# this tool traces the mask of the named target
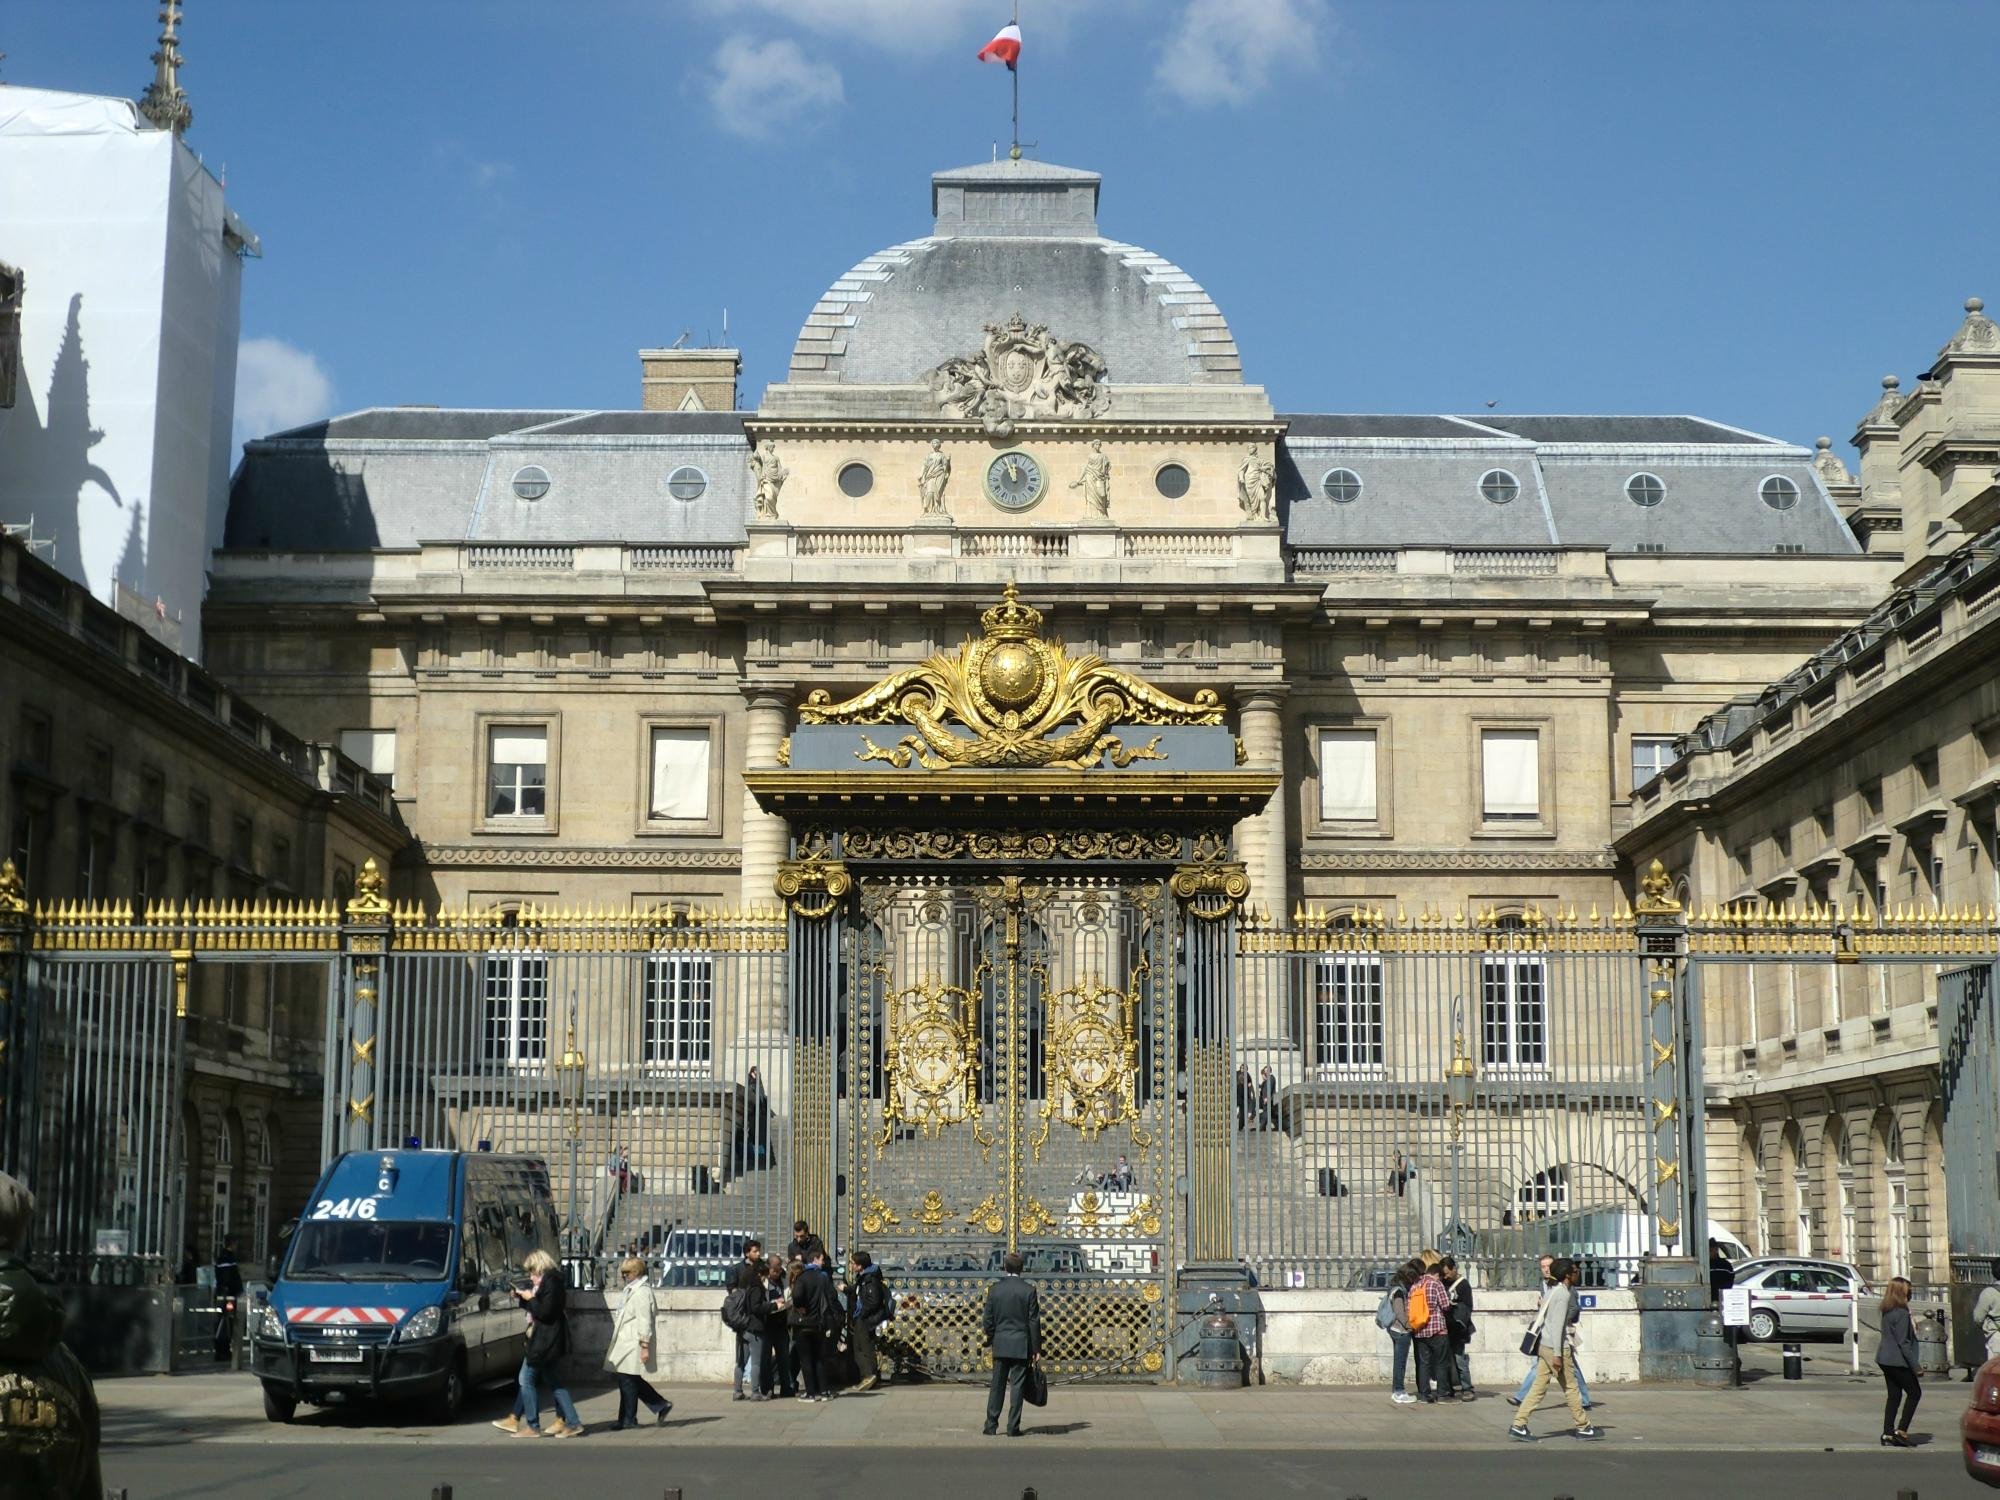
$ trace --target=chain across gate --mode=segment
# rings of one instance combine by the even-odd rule
[[[866,1247],[884,1265],[897,1297],[889,1350],[945,1379],[986,1368],[982,1298],[1006,1251],[1019,1251],[1041,1293],[1049,1373],[1152,1376],[1163,1370],[1182,1133],[1176,1096],[1175,905],[1159,879],[1001,875],[983,878],[871,876],[860,881],[857,916],[847,933],[841,1157],[848,1177],[847,1244]]]

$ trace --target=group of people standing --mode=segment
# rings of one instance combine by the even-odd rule
[[[1466,1401],[1477,1399],[1470,1371],[1469,1343],[1475,1330],[1472,1287],[1452,1257],[1427,1249],[1397,1269],[1378,1312],[1378,1323],[1389,1332],[1392,1342],[1392,1401],[1399,1405],[1454,1399]],[[1416,1356],[1417,1394],[1410,1394],[1406,1382],[1413,1349]]]
[[[1470,1343],[1475,1332],[1473,1287],[1452,1256],[1428,1248],[1396,1270],[1378,1309],[1377,1320],[1392,1341],[1392,1402],[1399,1405],[1478,1399],[1471,1372]],[[1526,1424],[1553,1385],[1566,1396],[1579,1438],[1599,1436],[1586,1414],[1592,1403],[1576,1358],[1579,1268],[1573,1260],[1545,1256],[1539,1261],[1544,1291],[1522,1346],[1530,1364],[1518,1390],[1507,1399],[1520,1410],[1510,1430],[1518,1439],[1531,1436]],[[1415,1355],[1415,1391],[1408,1387],[1411,1354]]]
[[[856,1249],[847,1257],[845,1278],[837,1283],[824,1241],[803,1220],[795,1222],[788,1256],[765,1254],[761,1240],[748,1240],[741,1262],[730,1272],[722,1317],[737,1337],[732,1399],[758,1401],[774,1397],[827,1401],[846,1385],[847,1355],[852,1355],[856,1391],[874,1390],[882,1383],[876,1337],[894,1313],[887,1284],[867,1251]]]

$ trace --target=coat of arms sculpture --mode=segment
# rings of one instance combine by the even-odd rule
[[[1110,400],[1103,384],[1108,371],[1103,358],[1089,345],[1052,338],[1045,324],[1028,325],[1018,311],[1004,324],[987,324],[981,353],[947,360],[929,373],[928,383],[941,411],[953,417],[981,419],[986,431],[995,436],[1009,436],[1018,420],[1037,418],[1080,420],[1101,416]]]

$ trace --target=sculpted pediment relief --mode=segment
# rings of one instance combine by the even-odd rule
[[[926,380],[941,412],[952,417],[980,419],[988,432],[1000,437],[1010,434],[1016,421],[1035,418],[1082,420],[1102,415],[1110,399],[1103,385],[1108,372],[1104,359],[1088,345],[1053,338],[1045,325],[1028,325],[1018,311],[1004,324],[985,324],[985,341],[980,353],[948,360],[931,371]]]

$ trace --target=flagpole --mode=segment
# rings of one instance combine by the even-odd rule
[[[1021,157],[1019,134],[1019,92],[1018,55],[1015,62],[1009,69],[1012,86],[1012,139],[1010,149],[1010,159],[1017,160]],[[1019,10],[1018,0],[1013,5],[1013,24],[1018,28]]]

